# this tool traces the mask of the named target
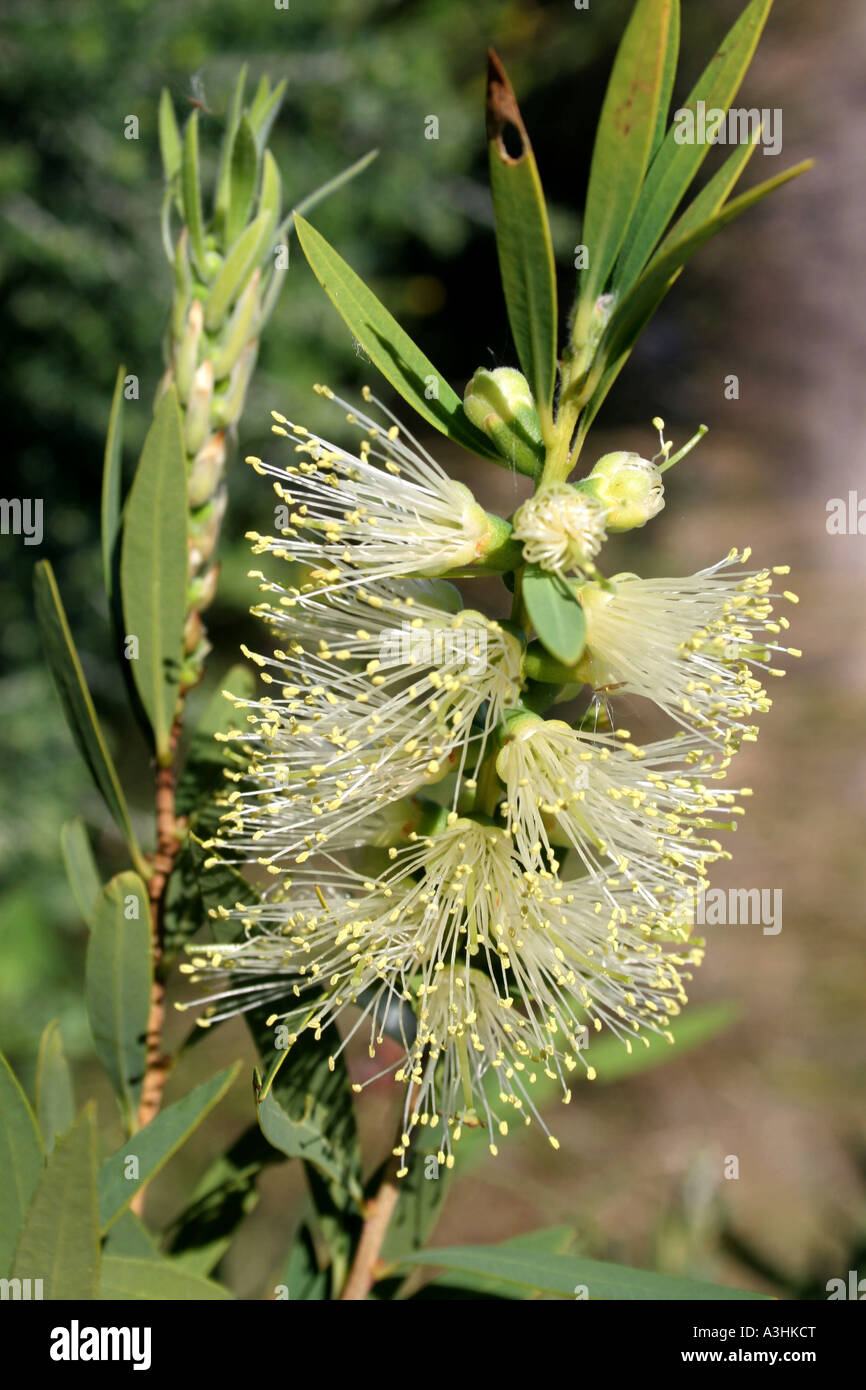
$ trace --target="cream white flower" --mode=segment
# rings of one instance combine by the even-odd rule
[[[259,473],[272,477],[279,502],[280,535],[275,538],[248,532],[256,553],[267,552],[311,564],[310,579],[321,584],[360,584],[391,577],[440,575],[450,570],[470,566],[507,535],[507,524],[487,515],[466,486],[450,478],[394,416],[364,388],[364,399],[375,404],[390,423],[383,427],[319,385],[316,389],[348,410],[347,420],[367,432],[355,455],[274,413],[276,434],[295,437],[298,462],[282,468],[254,457],[248,460]]]
[[[733,793],[711,785],[724,777],[730,758],[718,755],[695,737],[682,734],[641,747],[630,742],[626,730],[616,736],[576,731],[564,722],[522,713],[509,717],[507,739],[497,758],[497,771],[507,790],[503,808],[522,859],[529,864],[544,862],[556,873],[560,867],[556,845],[573,847],[588,873],[620,874],[635,885],[667,878],[672,886],[682,886],[705,873],[707,864],[725,855],[719,840],[702,835],[702,830],[722,828],[719,818],[740,814]]]
[[[523,559],[529,564],[538,564],[541,568],[563,575],[576,570],[595,573],[594,559],[606,538],[605,523],[608,508],[602,501],[563,482],[541,489],[519,507],[513,518],[513,539],[523,542]]]
[[[262,682],[278,687],[278,696],[236,701],[252,728],[237,735],[250,756],[250,769],[230,795],[224,833],[212,843],[241,860],[254,859],[274,873],[324,847],[339,848],[368,841],[364,828],[373,814],[425,784],[455,771],[459,777],[475,772],[492,731],[519,697],[521,645],[503,626],[468,609],[453,614],[431,605],[424,583],[385,584],[325,596],[290,590],[264,580],[262,587],[273,596],[256,610],[285,644],[268,657],[243,650],[259,666]]]
[[[788,574],[787,565],[740,574],[728,572],[749,558],[749,549],[739,552],[733,549],[724,560],[696,574],[681,578],[643,579],[630,575],[619,576],[607,585],[588,583],[578,592],[586,619],[586,652],[578,672],[598,690],[619,690],[651,699],[680,724],[736,746],[740,739],[753,740],[757,733],[754,717],[770,708],[770,700],[754,670],[782,675],[771,663],[774,653],[800,654],[797,649],[781,645],[778,639],[789,626],[787,617],[773,618],[773,575]],[[796,597],[786,591],[782,597],[796,603]]]
[[[403,1137],[397,1151],[403,1156],[419,1124],[439,1131],[440,1159],[449,1163],[464,1124],[485,1124],[493,1153],[510,1119],[537,1119],[549,1134],[533,1097],[542,1076],[556,1083],[563,1101],[571,1099],[570,1076],[579,1067],[592,1080],[591,1034],[607,1024],[631,1048],[633,1036],[645,1032],[669,1035],[668,1024],[683,1002],[687,968],[701,959],[676,895],[663,887],[658,897],[641,902],[630,888],[593,877],[564,883],[546,871],[526,870],[506,829],[444,812],[438,830],[391,849],[391,867],[372,880],[324,856],[319,866],[303,865],[269,891],[261,905],[220,909],[220,916],[243,924],[241,941],[191,948],[193,978],[227,983],[205,998],[204,1024],[273,1000],[269,1024],[285,1029],[282,1046],[289,1048],[305,1028],[318,1036],[351,1005],[360,1013],[333,1052],[332,1063],[355,1034],[367,1035],[370,1056],[375,1057],[395,998],[410,1003],[418,1016],[415,1037],[403,1036],[403,1056],[387,1068],[406,1088]]]

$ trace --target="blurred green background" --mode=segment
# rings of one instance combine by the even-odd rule
[[[826,501],[863,486],[866,195],[860,178],[866,110],[861,70],[866,11],[854,0],[823,6],[794,0],[778,5],[737,104],[783,109],[785,146],[778,160],[754,154],[747,183],[813,154],[819,165],[705,248],[665,303],[604,408],[587,447],[587,465],[612,446],[653,453],[652,415],[662,414],[677,445],[703,420],[711,434],[670,477],[666,510],[648,530],[619,542],[620,567],[667,575],[702,568],[735,544],[752,543],[759,563],[790,562],[801,601],[793,630],[805,656],[783,683],[759,744],[741,756],[738,780],[757,789],[719,885],[783,888],[784,927],[774,938],[753,927],[708,928],[710,948],[692,997],[737,1003],[738,1020],[711,1045],[626,1083],[582,1090],[554,1124],[563,1148],[554,1156],[538,1132],[511,1138],[498,1157],[456,1185],[437,1233],[441,1242],[494,1240],[543,1224],[573,1224],[585,1253],[792,1293],[854,1268],[864,1230],[863,1016],[864,756],[863,537],[826,534]],[[0,295],[5,497],[43,497],[46,531],[41,548],[0,537],[0,779],[0,1044],[27,1075],[43,1024],[58,1016],[83,1097],[96,1092],[107,1142],[119,1140],[112,1100],[93,1061],[82,997],[84,932],[59,864],[58,829],[77,812],[91,825],[105,875],[123,866],[122,852],[69,738],[40,656],[30,596],[33,563],[45,555],[54,563],[89,680],[149,843],[147,754],[108,654],[97,535],[102,442],[117,363],[140,376],[141,400],[127,409],[127,470],[137,457],[159,375],[170,282],[158,228],[161,188],[155,105],[165,84],[182,118],[191,96],[205,103],[203,142],[215,156],[223,112],[241,62],[289,85],[271,143],[292,201],[374,147],[375,164],[312,217],[460,390],[476,366],[514,364],[495,263],[483,122],[485,48],[493,42],[510,69],[550,201],[565,312],[595,119],[629,4],[611,0],[577,12],[568,0],[293,1],[288,11],[234,0],[89,0],[38,8],[8,4],[0,41]],[[376,379],[293,245],[288,284],[269,328],[235,452],[208,684],[190,700],[190,720],[252,629],[245,529],[270,527],[271,495],[240,459],[269,448],[269,408],[328,431],[340,424],[310,389],[319,379],[348,392]],[[288,1244],[301,1177],[290,1164],[271,1172],[226,1269],[242,1296],[261,1296]],[[150,1213],[157,1222],[175,1214],[207,1158],[250,1121],[249,1091],[243,1083],[152,1187]],[[741,7],[739,0],[684,0],[681,72],[674,98],[682,97]],[[427,441],[492,507],[512,511],[526,484],[440,444]],[[249,1047],[244,1029],[230,1025],[180,1063],[170,1097]],[[362,1101],[360,1121],[378,1157],[394,1100],[386,1086]],[[721,1176],[729,1154],[741,1161],[738,1181]],[[724,379],[739,376],[739,400],[725,400]],[[439,117],[439,140],[424,139],[426,116]],[[140,120],[138,141],[123,138],[128,114]]]

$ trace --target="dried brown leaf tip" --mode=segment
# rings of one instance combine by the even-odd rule
[[[516,97],[505,70],[495,50],[489,48],[488,53],[486,116],[488,141],[495,144],[501,160],[507,164],[518,164],[531,149],[529,138],[521,116]]]

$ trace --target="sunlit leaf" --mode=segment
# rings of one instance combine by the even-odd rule
[[[177,392],[172,384],[160,402],[145,441],[125,511],[121,557],[121,584],[126,635],[138,638],[138,657],[132,661],[132,672],[141,701],[152,726],[158,759],[165,763],[171,756],[171,735],[182,664],[188,569],[186,480],[186,465]]]
[[[302,248],[316,276],[356,339],[373,362],[395,389],[430,424],[463,447],[497,462],[501,462],[484,434],[466,419],[460,399],[438,371],[357,275],[319,233],[296,212],[295,225]]]
[[[496,224],[497,250],[509,321],[522,369],[532,390],[544,431],[549,430],[556,373],[557,327],[556,273],[547,210],[533,151],[511,84],[497,55],[490,49],[488,66],[487,115],[490,176]]]
[[[146,1037],[152,983],[151,930],[147,891],[139,876],[131,871],[116,875],[100,892],[94,908],[86,961],[86,996],[89,1019],[96,1052],[110,1078],[122,1109],[128,1132],[132,1129],[145,1069]]]

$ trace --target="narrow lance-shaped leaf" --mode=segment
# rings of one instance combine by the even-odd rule
[[[229,198],[229,184],[234,140],[241,119],[243,107],[243,98],[248,68],[245,62],[241,68],[237,78],[222,140],[216,181],[215,212],[217,223],[223,226]]]
[[[90,1102],[72,1129],[58,1142],[33,1196],[18,1240],[12,1272],[15,1279],[42,1279],[42,1297],[47,1300],[88,1301],[98,1298],[99,1260],[99,1232],[97,1215],[96,1180],[97,1149],[95,1104]]]
[[[105,1232],[129,1205],[136,1192],[159,1171],[220,1100],[235,1078],[240,1066],[238,1062],[196,1087],[180,1100],[166,1107],[147,1125],[124,1142],[100,1167],[98,1186],[101,1230]]]
[[[463,447],[501,464],[485,436],[466,419],[460,399],[438,371],[359,277],[319,233],[295,212],[295,225],[302,249],[316,276],[356,339],[373,362],[400,395],[430,424]]]
[[[673,0],[665,53],[658,110],[650,158],[650,165],[664,139],[676,75],[679,53],[681,26],[680,0]]]
[[[165,180],[170,184],[180,171],[182,160],[182,143],[171,97],[167,89],[163,87],[160,97],[158,111],[158,124],[159,142]]]
[[[233,302],[243,289],[256,266],[260,246],[264,239],[270,219],[268,214],[261,214],[246,229],[234,245],[213,283],[205,308],[205,325],[209,332],[213,332],[220,326]]]
[[[621,293],[633,284],[654,249],[711,146],[708,141],[695,138],[690,142],[680,143],[676,123],[669,131],[657,156],[649,170],[614,276],[614,287]],[[773,0],[753,0],[735,24],[690,93],[681,109],[694,117],[700,101],[706,111],[715,110],[727,112],[753,56]]]
[[[84,676],[51,566],[48,561],[39,561],[34,570],[35,609],[49,666],[65,712],[67,723],[90,772],[129,848],[132,859],[141,874],[149,877],[150,871],[141,854],[134,835],[127,805],[118,776],[108,750]]]
[[[61,852],[69,883],[78,908],[86,924],[91,925],[96,901],[102,886],[85,826],[81,817],[66,823],[61,830]]]
[[[88,1013],[96,1051],[111,1080],[120,1103],[128,1132],[132,1130],[145,1067],[146,1035],[152,982],[151,929],[146,888],[137,875],[128,871],[115,876],[100,893],[96,903],[86,961],[86,993]]]
[[[259,159],[254,133],[248,118],[243,116],[235,134],[231,156],[228,192],[225,215],[225,234],[224,243],[226,251],[230,249],[246,226],[255,193],[258,175]]]
[[[488,58],[487,101],[487,124],[491,184],[496,225],[497,251],[509,320],[521,367],[533,392],[545,436],[549,433],[556,372],[557,325],[556,273],[547,210],[533,151],[511,84],[497,55],[491,48]]]
[[[264,150],[268,140],[272,126],[277,116],[288,81],[284,79],[274,87],[273,91],[260,97],[262,90],[261,84],[250,112],[250,120],[260,152]]]
[[[593,307],[598,296],[604,291],[637,203],[652,148],[663,86],[673,0],[638,0],[617,52],[599,120],[591,164],[582,237],[588,251],[588,265],[582,277],[573,334],[576,349],[585,347]]]
[[[589,1300],[687,1300],[757,1300],[766,1296],[748,1291],[692,1280],[676,1278],[575,1256],[551,1254],[523,1248],[489,1246],[433,1248],[401,1258],[401,1266],[424,1264],[490,1277],[503,1285],[573,1299],[577,1286],[585,1286]]]
[[[138,656],[132,663],[132,672],[141,701],[152,726],[158,760],[165,763],[170,757],[170,739],[181,670],[187,586],[187,526],[186,467],[177,390],[171,384],[161,400],[146,438],[125,511],[121,558],[121,587],[127,635],[137,638]]]
[[[412,1301],[435,1301],[472,1298],[524,1300],[535,1298],[535,1290],[474,1272],[452,1270],[425,1285],[412,1297]],[[500,1251],[549,1255],[566,1254],[574,1244],[575,1232],[570,1226],[541,1228],[500,1242],[495,1248]]]
[[[205,276],[206,263],[200,177],[198,129],[198,112],[192,111],[184,131],[182,162],[182,192],[184,216],[189,231],[191,252],[200,275]]]
[[[118,370],[110,414],[104,454],[101,505],[101,532],[104,585],[110,613],[113,611],[115,577],[118,560],[118,544],[120,533],[122,447],[123,388],[125,376],[125,367],[121,365]]]
[[[41,1037],[38,1052],[35,1091],[35,1109],[40,1130],[48,1155],[53,1151],[56,1139],[70,1129],[75,1120],[74,1099],[71,1072],[65,1054],[58,1020],[54,1020],[47,1025]]]
[[[0,1278],[8,1275],[20,1231],[33,1194],[40,1180],[45,1165],[45,1152],[36,1119],[21,1086],[4,1056],[0,1053],[0,1172],[3,1176],[3,1198],[0,1202]]]

